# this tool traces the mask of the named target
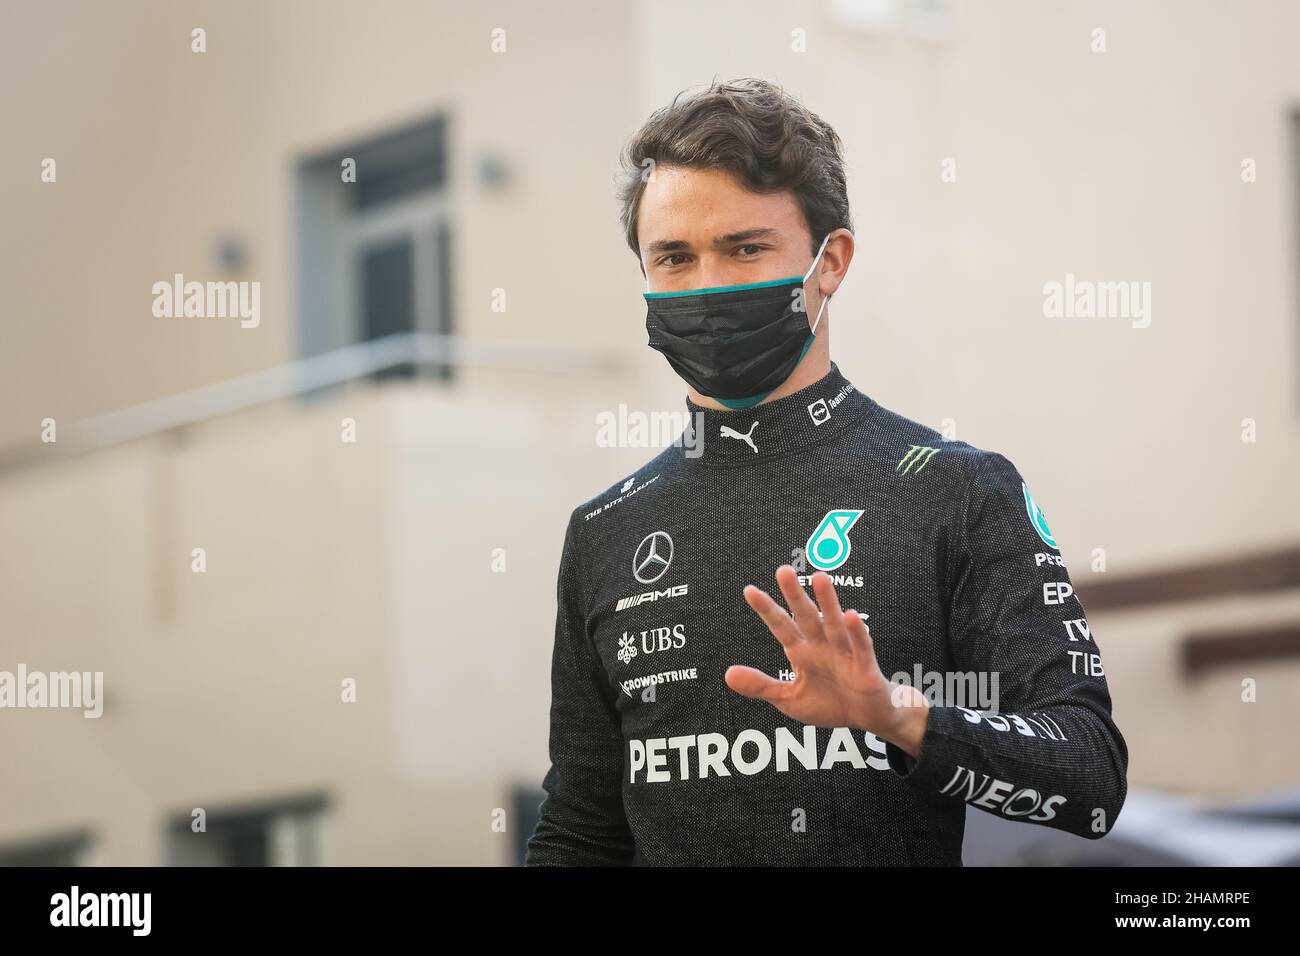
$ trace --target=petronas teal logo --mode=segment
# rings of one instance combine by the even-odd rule
[[[1026,484],[1022,481],[1022,490],[1029,522],[1042,541],[1048,546],[1059,551],[1056,540],[1049,527],[1044,513],[1029,491]]]
[[[851,552],[851,543],[848,536],[850,530],[862,515],[863,510],[845,509],[830,510],[809,538],[805,546],[805,554],[808,561],[814,568],[828,572],[842,566],[848,559]]]

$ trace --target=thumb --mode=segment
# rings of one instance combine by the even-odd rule
[[[733,665],[724,673],[724,680],[731,689],[747,697],[775,702],[785,697],[789,693],[790,682],[776,679],[754,668],[741,665]]]

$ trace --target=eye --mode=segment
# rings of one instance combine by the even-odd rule
[[[660,265],[671,267],[678,264],[670,261],[683,256],[683,254],[671,254],[658,261]]]
[[[747,254],[750,255],[755,255],[764,248],[760,245],[751,243],[739,247],[738,251],[743,255]],[[751,252],[746,254],[746,250],[754,250]]]

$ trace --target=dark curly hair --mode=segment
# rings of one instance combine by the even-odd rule
[[[664,165],[731,171],[751,191],[762,193],[792,190],[810,229],[814,254],[824,236],[838,227],[852,230],[841,141],[835,130],[778,85],[762,79],[745,78],[723,83],[715,78],[708,89],[683,99],[679,92],[671,104],[656,111],[624,147],[618,183],[620,218],[629,248],[640,258],[638,232],[639,206],[649,170]]]

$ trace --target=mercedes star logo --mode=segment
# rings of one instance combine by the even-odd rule
[[[673,542],[667,532],[657,531],[645,537],[636,550],[633,561],[633,574],[639,582],[648,584],[656,581],[666,573],[673,557]]]

